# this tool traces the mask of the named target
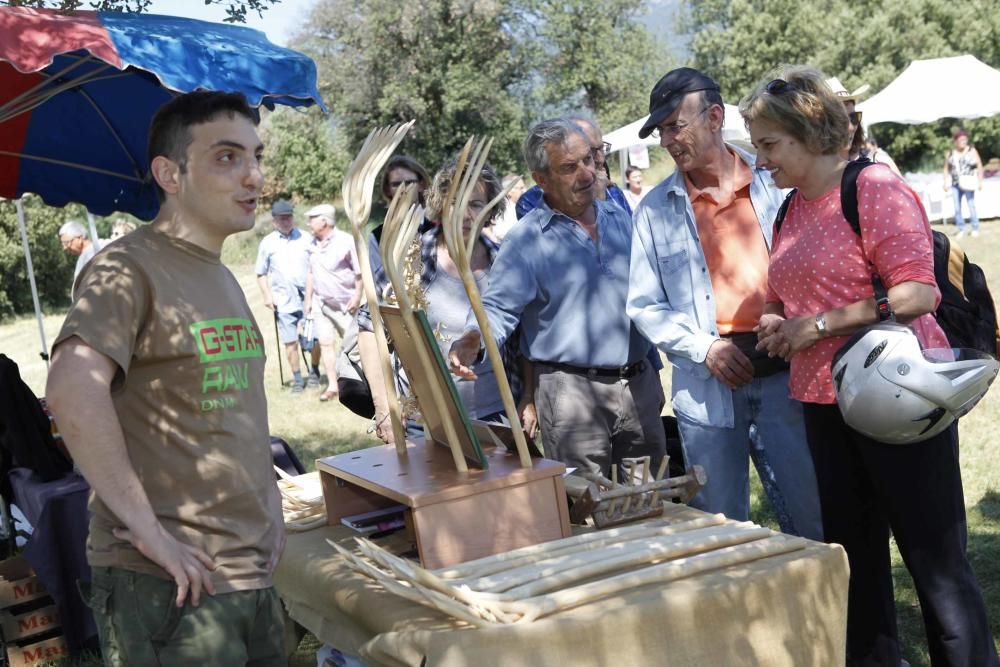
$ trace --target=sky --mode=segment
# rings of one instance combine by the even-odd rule
[[[293,33],[304,22],[309,10],[317,0],[284,0],[264,11],[262,18],[253,12],[248,12],[246,26],[264,31],[272,42],[285,46]],[[205,5],[203,0],[154,0],[146,13],[171,15],[223,23],[226,16],[224,5],[217,4]]]

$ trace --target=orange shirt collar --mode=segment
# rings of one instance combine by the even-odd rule
[[[752,181],[753,175],[749,166],[738,154],[727,147],[727,152],[733,161],[734,167],[734,183],[733,192],[735,193],[749,186]],[[687,172],[683,172],[683,177],[690,202],[702,197],[711,197],[700,189],[691,181]]]

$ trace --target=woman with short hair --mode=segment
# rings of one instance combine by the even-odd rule
[[[940,298],[934,277],[932,237],[928,220],[914,192],[885,165],[864,167],[856,182],[861,234],[856,234],[842,212],[840,192],[846,161],[843,150],[852,139],[843,105],[816,69],[786,67],[763,80],[739,106],[757,150],[757,166],[769,169],[778,188],[794,188],[783,223],[775,234],[769,265],[767,302],[758,328],[759,348],[791,361],[790,395],[803,403],[807,435],[819,486],[825,539],[845,546],[851,570],[848,611],[848,664],[900,665],[889,551],[890,529],[917,588],[933,664],[996,665],[997,658],[982,597],[966,556],[966,521],[955,428],[949,428],[923,442],[903,445],[881,443],[848,426],[838,409],[831,370],[833,357],[855,331],[879,321],[871,276],[874,269],[888,290],[889,303],[898,320],[912,328],[924,349],[951,347],[932,314]]]
[[[426,220],[434,222],[419,236],[421,267],[420,285],[427,302],[424,309],[443,356],[447,358],[451,342],[464,331],[471,306],[457,267],[448,250],[441,225],[448,192],[457,168],[457,162],[452,160],[436,174],[427,194]],[[458,395],[470,417],[489,422],[504,422],[506,418],[496,379],[489,359],[485,356],[474,368],[478,379],[468,380],[453,376]],[[487,162],[482,169],[465,213],[464,232],[468,233],[475,218],[502,191],[500,179]],[[392,442],[392,431],[384,417],[387,411],[387,400],[377,356],[369,358],[364,353],[362,359],[376,406],[376,434],[387,443]],[[500,246],[482,231],[470,258],[470,266],[481,293],[489,283],[489,273]],[[359,323],[366,348],[374,349],[367,307],[363,306]],[[507,201],[503,198],[490,213],[486,225],[502,216]],[[375,277],[381,294],[388,279],[381,270]],[[508,346],[502,352],[509,363],[516,355],[516,348]],[[420,432],[411,422],[407,429],[411,436]],[[404,388],[409,382],[397,382],[398,388]],[[519,383],[513,382],[513,391],[518,392]],[[517,368],[511,363],[510,370]]]

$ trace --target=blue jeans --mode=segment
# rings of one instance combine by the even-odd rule
[[[752,454],[760,476],[771,491],[769,495],[779,517],[783,514],[780,505],[784,505],[787,515],[781,530],[816,540],[823,540],[820,504],[814,468],[806,438],[801,404],[791,399],[788,392],[789,373],[785,371],[763,378],[758,378],[732,391],[735,424],[732,428],[714,427],[694,423],[679,415],[678,422],[682,445],[688,465],[701,465],[707,473],[708,483],[689,505],[708,512],[720,512],[735,520],[747,520],[749,516],[749,459]]]
[[[954,202],[956,225],[959,231],[964,231],[965,226],[962,212],[961,203],[963,198],[966,200],[969,211],[973,231],[978,231],[979,227],[979,219],[975,205],[975,191],[962,191],[956,185],[952,185],[952,190]]]

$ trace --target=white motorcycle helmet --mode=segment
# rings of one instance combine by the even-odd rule
[[[906,444],[928,439],[949,427],[955,420],[969,412],[984,395],[997,375],[1000,364],[992,357],[976,350],[960,349],[921,350],[917,337],[910,328],[896,323],[884,322],[863,328],[854,334],[836,354],[832,363],[832,378],[839,408],[846,423],[854,429],[875,440],[891,444]]]

